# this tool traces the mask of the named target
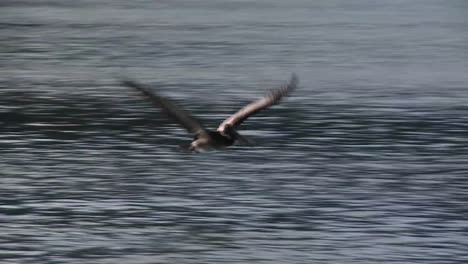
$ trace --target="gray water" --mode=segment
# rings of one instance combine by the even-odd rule
[[[127,263],[131,264],[170,263],[468,263],[468,1],[405,0],[257,1],[238,0],[218,1],[144,1],[76,1],[2,0],[0,6],[0,263]],[[223,151],[200,154],[179,153],[177,146],[189,142],[189,134],[166,119],[138,93],[118,84],[121,78],[132,78],[148,85],[176,101],[212,128],[243,105],[285,82],[293,71],[300,77],[300,87],[282,103],[247,120],[240,131],[256,144],[252,146],[234,146]]]

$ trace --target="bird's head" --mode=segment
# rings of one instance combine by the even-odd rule
[[[238,141],[243,144],[250,144],[248,140],[237,132],[237,131],[232,125],[228,124],[224,127],[223,133],[230,138],[235,141]]]

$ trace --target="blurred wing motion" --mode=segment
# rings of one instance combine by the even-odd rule
[[[189,132],[195,134],[199,134],[205,132],[205,130],[201,124],[198,121],[169,99],[161,96],[156,93],[145,86],[136,82],[128,80],[123,80],[122,84],[140,91],[153,102],[153,104],[160,108],[174,121],[183,127]]]
[[[280,102],[281,98],[289,93],[297,87],[298,83],[298,77],[293,73],[289,82],[278,89],[272,91],[265,96],[249,104],[243,108],[233,115],[228,118],[218,127],[217,131],[223,132],[227,124],[237,129],[248,117],[259,112],[260,111]]]

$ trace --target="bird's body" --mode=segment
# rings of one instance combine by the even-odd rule
[[[243,137],[237,131],[242,122],[252,115],[270,106],[278,103],[282,97],[286,95],[297,87],[298,81],[297,77],[293,74],[289,82],[278,89],[272,91],[265,96],[241,109],[221,123],[216,131],[206,129],[194,118],[188,113],[174,103],[169,99],[161,96],[148,88],[136,82],[127,80],[122,82],[123,85],[139,90],[146,96],[151,99],[154,104],[160,108],[174,121],[186,129],[190,133],[194,134],[194,138],[190,145],[181,147],[184,150],[199,152],[203,152],[222,149],[232,145],[239,141],[245,143],[249,142]]]
[[[230,136],[221,134],[221,132],[217,131],[213,131],[207,130],[201,135],[197,135],[188,147],[180,147],[183,149],[190,151],[201,152],[205,152],[213,150],[219,150],[232,145],[237,141]]]

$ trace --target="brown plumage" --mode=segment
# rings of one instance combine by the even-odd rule
[[[265,96],[249,104],[222,122],[216,131],[206,130],[201,123],[169,99],[158,94],[147,87],[134,81],[126,80],[122,81],[123,85],[139,90],[153,102],[153,104],[162,109],[167,115],[167,116],[187,130],[190,133],[194,135],[194,140],[189,146],[185,147],[186,150],[199,152],[203,152],[211,150],[220,149],[231,145],[238,141],[243,142],[247,142],[237,131],[243,121],[262,110],[280,102],[281,98],[287,95],[298,86],[298,77],[293,73],[289,82],[277,89],[272,91]]]

